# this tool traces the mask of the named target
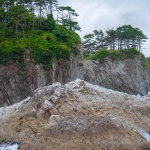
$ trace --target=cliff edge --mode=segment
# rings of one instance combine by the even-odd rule
[[[4,65],[0,65],[0,106],[7,106],[15,103],[20,101],[30,95],[32,95],[35,89],[57,82],[59,82],[63,84],[76,79],[79,78],[93,84],[96,84],[104,87],[110,89],[136,95],[138,94],[143,95],[147,94],[150,89],[150,71],[149,66],[143,67],[140,56],[137,56],[133,59],[128,59],[112,60],[107,57],[104,63],[100,63],[97,61],[87,60],[89,61],[83,61],[80,55],[76,56],[71,56],[69,60],[59,59],[54,59],[52,64],[52,68],[48,70],[44,70],[42,66],[34,64],[32,60],[28,58],[25,58],[25,64],[24,68],[21,68],[19,63],[10,61]]]
[[[18,102],[30,95],[33,94],[34,90],[40,87],[46,86],[56,82],[65,83],[69,82],[71,79],[71,75],[74,74],[74,68],[79,67],[80,65],[81,60],[81,56],[79,55],[77,56],[70,56],[70,60],[60,59],[54,59],[51,69],[47,70],[43,69],[44,68],[40,65],[36,65],[32,60],[28,58],[24,58],[25,62],[25,64],[23,68],[21,68],[20,64],[17,62],[10,61],[3,65],[0,64],[0,106],[7,106]]]
[[[146,63],[145,68],[143,65],[141,61],[141,56],[137,56],[133,59],[128,59],[130,58],[115,60],[111,60],[111,59],[107,57],[104,63],[100,63],[97,61],[92,60],[88,60],[83,62],[83,66],[78,68],[77,69],[74,75],[74,79],[79,78],[91,83],[99,85],[109,89],[112,89],[118,91],[124,92],[129,94],[133,94],[137,95],[138,94],[143,95],[147,94],[150,89],[150,69],[149,64]]]

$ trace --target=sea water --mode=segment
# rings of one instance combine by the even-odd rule
[[[12,144],[4,144],[0,145],[0,150],[19,150],[19,145],[16,143]]]
[[[138,132],[148,141],[146,142],[150,142],[150,134],[142,130],[138,130]]]

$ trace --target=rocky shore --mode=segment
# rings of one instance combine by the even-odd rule
[[[20,150],[60,150],[97,150],[101,149],[110,150],[143,150],[150,149],[149,133],[150,129],[150,104],[149,97],[136,96],[104,88],[97,85],[93,85],[82,80],[76,80],[74,81],[63,85],[59,83],[37,89],[32,96],[20,102],[10,106],[0,108],[0,139],[6,139],[10,141],[13,140],[20,143]]]

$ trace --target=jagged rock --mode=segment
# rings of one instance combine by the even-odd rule
[[[66,60],[60,59],[59,60],[55,59],[52,64],[52,68],[48,70],[44,70],[41,65],[35,65],[31,59],[27,58],[25,58],[25,67],[21,68],[19,63],[11,61],[10,61],[4,65],[0,65],[0,107],[5,106],[11,105],[20,101],[28,96],[33,94],[34,90],[40,87],[42,87],[46,85],[49,85],[55,82],[66,83],[70,81],[75,68],[79,67],[80,66],[81,56],[72,56],[71,55],[70,60]]]
[[[0,108],[0,139],[8,139],[9,141],[13,140],[20,143],[20,150],[24,150],[28,149],[33,150],[59,150],[57,149],[66,150],[88,150],[95,149],[119,150],[123,149],[130,150],[142,150],[150,148],[150,144],[149,142],[150,138],[149,134],[150,128],[150,101],[146,100],[148,98],[141,96],[137,96],[106,89],[97,85],[93,85],[82,80],[77,80],[64,85],[57,83],[37,89],[32,96],[19,103],[6,107]]]
[[[83,62],[83,66],[77,68],[73,75],[74,79],[79,78],[88,82],[102,86],[106,88],[107,88],[123,92],[138,95],[136,94],[146,95],[150,89],[150,69],[148,64],[146,68],[144,68],[142,64],[140,56],[137,56],[133,59],[123,59],[114,61],[109,58],[106,59],[105,63],[100,63],[97,61],[93,61],[89,60]]]
[[[70,60],[55,59],[50,70],[45,70],[39,65],[34,65],[31,59],[25,58],[25,68],[21,69],[17,62],[15,63],[11,61],[4,65],[0,65],[0,106],[8,106],[20,101],[30,95],[32,95],[35,89],[51,84],[55,82],[59,82],[63,84],[79,78],[88,82],[99,85],[103,86],[103,87],[136,95],[139,94],[143,95],[147,94],[150,89],[150,70],[148,67],[144,68],[141,63],[140,56],[133,59],[125,59],[114,61],[108,58],[106,60],[104,64],[101,64],[97,61],[83,61],[81,56],[71,56]],[[75,84],[73,88],[78,88]]]
[[[148,67],[144,68],[143,67],[139,56],[133,59],[125,59],[114,61],[108,58],[106,60],[104,64],[101,64],[97,61],[83,61],[81,56],[71,56],[70,60],[63,60],[61,59],[57,60],[55,59],[50,70],[45,70],[39,65],[35,65],[29,58],[25,58],[25,68],[21,69],[18,63],[15,63],[11,61],[4,65],[0,65],[0,106],[8,106],[20,101],[30,95],[32,95],[35,89],[51,84],[55,82],[59,82],[63,84],[79,78],[88,82],[99,85],[103,86],[103,87],[136,95],[139,94],[143,95],[147,94],[150,89],[150,70]],[[78,88],[76,85],[74,88]]]

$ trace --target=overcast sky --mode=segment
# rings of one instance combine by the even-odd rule
[[[74,9],[75,9],[79,16],[77,20],[82,30],[82,31],[78,33],[80,34],[81,38],[86,34],[92,33],[94,29],[100,30],[101,28],[104,32],[107,29],[115,28],[122,25],[129,24],[133,26],[133,27],[137,27],[141,29],[145,35],[146,35],[150,38],[150,0],[99,0],[58,0],[60,6],[70,6]],[[144,45],[143,46],[143,53],[144,53],[146,57],[150,55],[150,39],[149,38]]]

